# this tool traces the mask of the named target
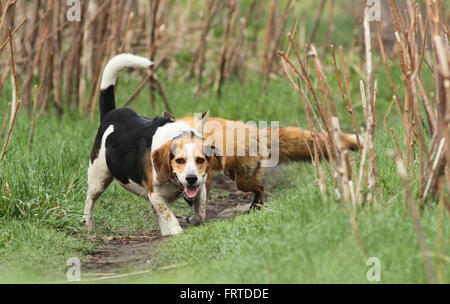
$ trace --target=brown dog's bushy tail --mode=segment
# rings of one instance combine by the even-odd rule
[[[279,159],[282,164],[284,162],[306,160],[307,161],[311,160],[311,152],[314,156],[314,141],[312,132],[298,127],[284,127],[278,128],[279,136]],[[357,150],[357,145],[356,136],[352,134],[341,133],[344,149]],[[320,157],[322,152],[325,157],[329,157],[326,146],[326,141],[330,141],[328,135],[318,134],[319,142],[318,153]]]

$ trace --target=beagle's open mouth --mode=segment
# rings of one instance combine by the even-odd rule
[[[199,191],[199,187],[197,186],[184,186],[184,194],[185,198],[189,199],[190,200],[194,199],[197,195]]]

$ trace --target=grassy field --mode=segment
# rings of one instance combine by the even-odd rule
[[[379,122],[376,136],[378,169],[385,202],[377,206],[361,206],[357,214],[359,232],[367,250],[367,255],[362,252],[351,229],[349,209],[336,202],[323,200],[315,183],[314,168],[308,163],[294,163],[282,168],[277,174],[276,179],[279,186],[268,202],[268,209],[185,230],[182,234],[166,239],[158,249],[158,261],[151,274],[123,279],[118,282],[188,283],[366,283],[367,262],[368,257],[378,257],[381,262],[381,283],[427,283],[427,276],[411,217],[404,207],[404,195],[393,162],[385,153],[394,147],[394,140],[385,134],[381,123],[391,96],[381,67],[377,72],[379,76],[377,109]],[[69,110],[60,119],[53,113],[45,113],[38,119],[33,146],[28,146],[29,120],[23,110],[18,118],[6,156],[1,166],[0,177],[0,282],[52,282],[65,280],[66,260],[70,257],[84,258],[95,248],[92,239],[79,224],[84,206],[87,165],[98,123]],[[278,120],[282,126],[295,125],[307,126],[301,102],[285,77],[271,81],[264,102],[262,114],[256,112],[262,80],[259,74],[250,74],[244,88],[237,82],[227,83],[220,101],[209,91],[197,99],[191,92],[194,83],[176,80],[162,82],[177,117],[211,109],[211,115],[246,121]],[[137,231],[151,231],[157,227],[149,204],[124,190],[114,183],[98,201],[95,212],[97,226],[94,235],[131,234]],[[420,215],[428,247],[434,253],[438,252],[438,229],[443,230],[444,254],[449,255],[450,224],[448,213],[444,213],[443,226],[439,225],[437,204],[430,201]],[[139,77],[124,75],[120,80],[117,99],[119,104],[129,96],[139,82]],[[156,111],[151,111],[146,90],[137,101],[137,112],[149,116],[157,116],[163,111],[162,102],[158,102]],[[357,116],[362,116],[359,98],[359,76],[353,71],[349,78]],[[181,215],[191,213],[185,202],[178,201],[173,208],[176,214]],[[10,90],[9,82],[0,99],[0,113],[4,113]],[[400,133],[400,123],[394,114],[388,118],[388,125]],[[440,275],[449,283],[450,266],[446,262]],[[156,266],[180,265],[171,271],[157,271]],[[351,131],[351,121],[347,118],[342,120],[344,130]],[[437,266],[437,260],[434,256],[431,261]],[[346,115],[341,104],[342,117]],[[330,80],[333,72],[329,70]]]

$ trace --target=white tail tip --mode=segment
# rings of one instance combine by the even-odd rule
[[[154,64],[148,59],[143,57],[125,53],[121,54],[115,56],[109,60],[104,69],[102,79],[101,85],[101,89],[105,89],[112,85],[114,85],[119,71],[125,68],[147,68]]]

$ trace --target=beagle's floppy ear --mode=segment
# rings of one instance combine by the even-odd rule
[[[194,128],[198,133],[203,134],[205,131],[206,124],[208,120],[209,116],[209,110],[207,110],[200,115],[196,115],[194,118]]]
[[[206,157],[210,158],[212,157],[216,159],[222,169],[226,168],[225,167],[225,158],[222,151],[218,148],[212,144],[206,144],[204,148],[204,152],[206,156]]]
[[[171,170],[170,161],[173,157],[172,150],[171,151],[172,142],[170,141],[165,144],[158,149],[153,152],[152,155],[153,165],[157,174],[157,178],[158,182],[163,183],[169,180],[171,176]]]

